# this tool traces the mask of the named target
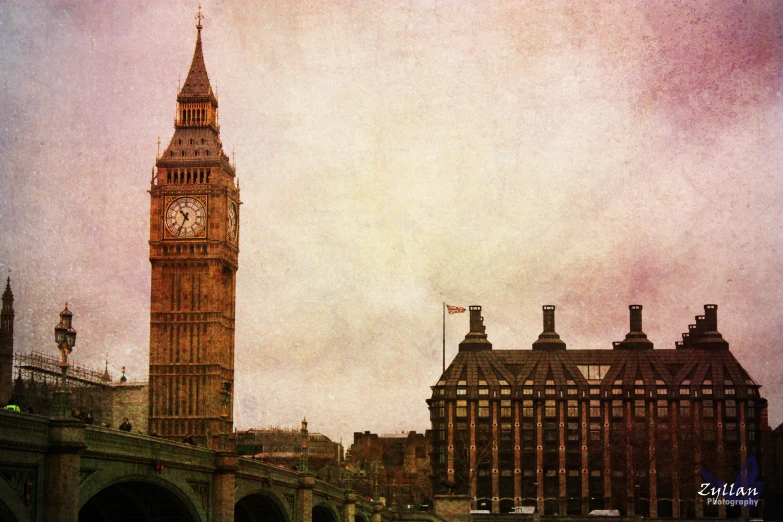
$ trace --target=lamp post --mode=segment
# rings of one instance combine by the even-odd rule
[[[68,389],[67,378],[67,372],[70,365],[68,361],[68,356],[72,351],[75,344],[77,332],[72,327],[72,319],[73,315],[68,309],[68,305],[66,301],[65,307],[60,314],[60,322],[54,327],[55,337],[55,341],[62,355],[60,364],[61,372],[61,385],[59,390],[55,392],[56,400],[57,414],[62,417],[70,417],[71,403],[70,397],[71,393]]]
[[[301,453],[300,460],[299,471],[305,472],[309,472],[309,466],[307,454],[307,446],[308,436],[307,423],[306,418],[304,418],[301,425]]]

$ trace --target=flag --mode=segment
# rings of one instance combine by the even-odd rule
[[[463,313],[467,310],[466,309],[462,307],[456,306],[446,305],[447,310],[450,315],[452,314]]]

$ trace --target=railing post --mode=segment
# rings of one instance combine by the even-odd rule
[[[74,418],[55,418],[50,420],[49,437],[49,447],[45,458],[44,493],[44,514],[43,519],[49,522],[78,522],[79,516],[79,504],[78,485],[80,481],[80,455],[85,449],[85,426],[82,421]]]

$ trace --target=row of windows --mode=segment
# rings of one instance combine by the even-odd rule
[[[693,390],[693,396],[698,397],[700,392],[706,396],[714,395],[712,387],[705,387]],[[649,395],[669,396],[669,389],[664,387],[658,387],[654,393],[651,389]],[[644,387],[635,387],[631,393],[630,389],[628,395],[644,396],[646,391]],[[468,396],[468,388],[459,386],[456,390],[456,395],[461,396]],[[688,387],[681,387],[679,390],[679,396],[690,396],[692,390]],[[557,392],[556,388],[544,388],[544,396],[556,396]],[[616,387],[611,389],[612,396],[623,396],[623,388]],[[490,388],[478,388],[478,396],[490,396]],[[500,396],[512,396],[511,388],[500,388]],[[727,396],[732,396],[736,395],[736,388],[725,388],[723,393]],[[530,396],[534,395],[534,388],[523,388],[522,393],[523,396]],[[600,395],[600,387],[589,387],[589,395]],[[567,388],[566,395],[578,395],[578,388]],[[445,394],[444,388],[436,388],[433,393],[434,396],[440,396]],[[755,395],[757,391],[753,388],[748,388],[748,395]],[[542,396],[539,391],[538,396]]]
[[[211,169],[175,169],[167,171],[167,183],[171,184],[194,183],[210,183],[211,175]]]
[[[633,411],[635,417],[646,417],[648,412],[647,401],[642,399],[633,400]],[[664,418],[669,416],[670,401],[664,399],[658,399],[655,404],[658,418]],[[544,403],[544,416],[549,418],[557,417],[557,401],[547,399]],[[706,418],[713,418],[715,414],[714,402],[711,398],[702,402],[702,415]],[[725,417],[730,418],[737,417],[737,402],[733,399],[729,399],[724,402],[725,408]],[[620,419],[624,416],[624,400],[612,400],[612,417]],[[567,400],[566,417],[579,417],[579,400]],[[488,400],[478,400],[478,418],[490,418],[490,405]],[[691,400],[682,398],[678,403],[680,416],[685,417],[691,417]],[[593,399],[589,403],[589,417],[601,417],[601,400]],[[456,418],[464,418],[468,416],[467,400],[456,400]],[[534,417],[534,400],[522,400],[522,417]],[[512,416],[511,400],[500,400],[500,418],[507,418]],[[432,418],[440,418],[445,416],[445,408],[441,405],[444,401],[435,401],[432,405],[439,404],[432,408]],[[748,401],[748,418],[755,418],[754,401]]]

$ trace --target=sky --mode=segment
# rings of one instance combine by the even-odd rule
[[[208,74],[220,100],[221,137],[227,153],[235,157],[242,198],[236,322],[236,427],[295,426],[306,415],[310,429],[350,445],[355,430],[385,434],[429,428],[426,400],[442,369],[442,304],[481,305],[493,349],[529,349],[542,329],[541,305],[555,304],[558,332],[571,349],[608,349],[628,331],[628,304],[644,305],[644,329],[657,349],[671,349],[708,302],[718,304],[718,326],[736,358],[763,387],[773,428],[783,421],[783,147],[783,4],[743,0],[690,2],[487,2],[481,1],[203,2],[203,47]],[[177,85],[187,74],[195,44],[197,2],[0,2],[0,271],[10,267],[16,308],[15,350],[57,354],[52,331],[65,300],[74,314],[76,363],[102,368],[106,357],[115,379],[124,365],[131,380],[146,380],[148,368],[150,267],[148,258],[149,182],[159,144],[162,151],[172,136]],[[467,313],[446,319],[446,359],[450,360],[468,329]]]

